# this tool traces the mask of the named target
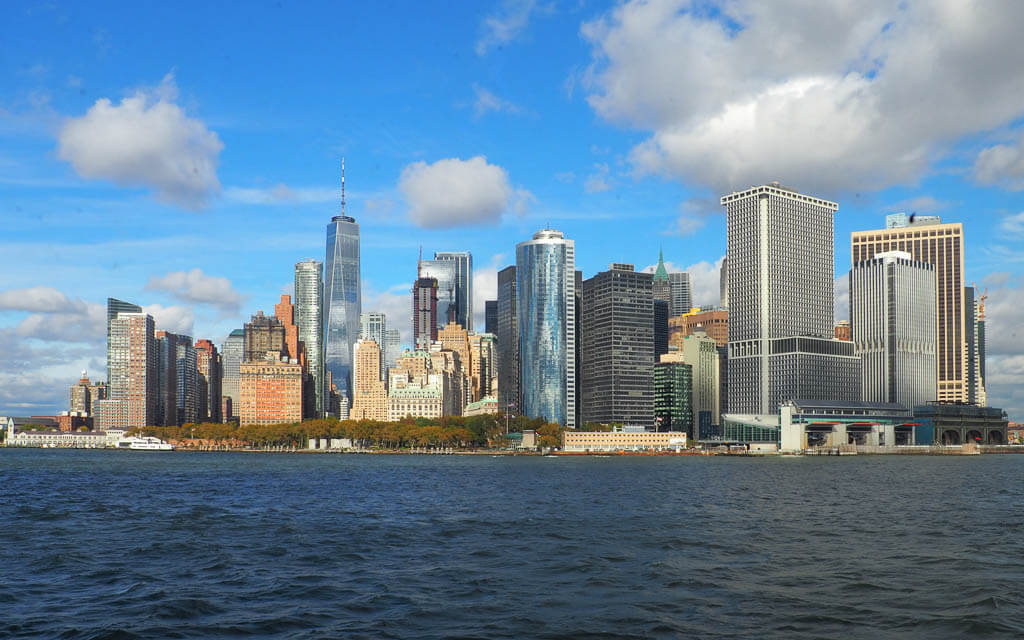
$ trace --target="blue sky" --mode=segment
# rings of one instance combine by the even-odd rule
[[[146,305],[162,327],[219,341],[258,309],[269,310],[292,281],[295,261],[323,257],[325,225],[339,210],[340,157],[346,157],[348,211],[361,224],[364,310],[382,310],[408,336],[408,294],[418,249],[473,251],[478,312],[495,287],[494,271],[512,262],[515,244],[548,222],[576,240],[578,265],[588,277],[615,260],[650,266],[663,246],[667,261],[694,274],[698,303],[717,303],[717,264],[725,252],[725,226],[717,196],[773,179],[836,202],[836,276],[849,268],[849,232],[881,226],[891,210],[934,213],[967,226],[967,280],[989,289],[989,401],[1024,419],[1024,348],[1015,336],[1021,316],[1024,162],[1024,46],[1016,30],[1024,6],[994,2],[799,2],[658,2],[482,2],[436,8],[428,3],[140,3],[10,3],[0,8],[0,347],[0,414],[46,414],[66,408],[66,389],[84,368],[95,378],[105,372],[102,302],[110,295]],[[845,309],[843,280],[838,281],[837,310]]]

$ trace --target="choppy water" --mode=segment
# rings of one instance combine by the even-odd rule
[[[1024,637],[1024,562],[1019,551],[1024,528],[1024,456],[734,459],[714,458],[528,458],[158,453],[0,449],[0,638],[445,638],[629,638],[670,637],[877,638]]]

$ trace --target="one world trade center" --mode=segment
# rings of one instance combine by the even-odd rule
[[[339,397],[348,399],[347,405],[351,407],[353,345],[359,339],[361,306],[360,261],[360,232],[354,218],[347,216],[345,208],[344,158],[342,164],[342,185],[341,214],[333,217],[326,230],[326,256],[324,264],[324,324],[325,370],[336,387]]]

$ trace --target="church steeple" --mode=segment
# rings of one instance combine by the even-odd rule
[[[653,278],[656,281],[660,280],[667,281],[669,280],[668,273],[664,263],[662,248],[659,248],[659,260]]]

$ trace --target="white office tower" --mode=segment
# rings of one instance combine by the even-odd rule
[[[723,196],[720,203],[726,207],[729,316],[728,374],[728,406],[731,413],[752,414],[774,414],[781,403],[791,400],[860,401],[860,365],[851,343],[833,339],[834,291],[833,216],[839,205],[772,183]]]
[[[366,339],[373,340],[381,350],[380,366],[381,370],[380,374],[385,377],[386,369],[384,369],[386,362],[384,355],[386,348],[387,324],[386,315],[381,312],[365,312],[360,315],[361,332],[360,330],[360,339]],[[358,341],[353,347],[355,351],[359,344]]]
[[[315,413],[317,417],[323,416],[325,412],[325,400],[327,393],[324,382],[323,313],[323,264],[317,260],[308,259],[295,264],[294,283],[295,287],[294,321],[298,328],[298,339],[304,343],[309,372],[313,380],[315,399]]]
[[[937,389],[936,348],[936,279],[934,265],[914,260],[908,252],[892,251],[877,254],[871,259],[855,263],[850,274],[850,301],[854,350],[862,362],[862,392],[864,401],[898,403],[910,409],[936,399]]]

